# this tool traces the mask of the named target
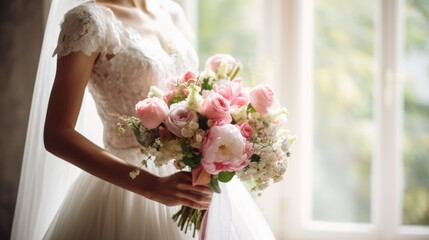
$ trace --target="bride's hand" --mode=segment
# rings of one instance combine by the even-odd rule
[[[155,200],[168,206],[183,205],[191,207],[197,209],[207,209],[210,203],[212,195],[212,191],[208,187],[204,186],[192,186],[192,177],[190,172],[178,172],[169,176],[157,178],[153,186],[152,196],[151,199]]]

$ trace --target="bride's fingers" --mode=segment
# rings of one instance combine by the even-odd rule
[[[178,189],[193,192],[200,195],[207,196],[211,196],[212,194],[212,193],[211,189],[205,186],[199,186],[201,185],[193,186],[192,185],[185,183],[178,183],[177,186]]]
[[[201,204],[191,201],[187,199],[181,199],[179,205],[182,205],[190,207],[195,209],[199,209],[204,210],[209,208],[209,204]]]
[[[195,185],[197,186],[192,186],[192,189],[189,190],[199,192],[204,194],[208,194],[212,195],[213,193],[213,191],[207,186],[199,185]]]
[[[176,198],[177,197],[181,199],[185,199],[189,200],[198,204],[206,205],[210,204],[211,200],[211,196],[206,196],[189,192],[180,192],[176,194]]]
[[[187,172],[183,171],[181,172],[176,173],[179,179],[184,181],[183,182],[187,185],[185,186],[190,186],[193,188],[186,188],[186,190],[192,190],[190,191],[200,192],[206,194],[212,194],[212,190],[207,186],[201,185],[192,186],[192,174],[191,172]]]
[[[155,200],[171,206],[176,205],[184,205],[195,208],[200,209],[207,209],[211,201],[212,196],[212,192],[209,187],[203,186],[192,186],[192,176],[190,172],[179,172],[172,175],[165,177],[161,177],[156,187],[158,190],[156,191]]]

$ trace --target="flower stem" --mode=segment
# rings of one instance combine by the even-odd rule
[[[194,238],[196,234],[197,233],[195,232],[200,230],[203,217],[206,212],[206,210],[199,210],[191,208],[186,206],[182,206],[180,210],[172,216],[172,218],[177,224],[181,231],[184,231],[184,233],[187,233],[188,229],[192,231],[192,235]]]

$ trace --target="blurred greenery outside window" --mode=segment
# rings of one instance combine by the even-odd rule
[[[313,219],[324,221],[369,223],[371,219],[371,167],[374,151],[378,144],[373,141],[376,128],[373,109],[374,101],[374,77],[377,64],[375,56],[376,28],[378,1],[366,0],[315,0],[314,11],[314,134],[314,165],[312,212]],[[429,225],[429,5],[427,0],[404,0],[404,54],[403,63],[405,68],[404,95],[403,136],[404,190],[402,223],[408,225]],[[216,53],[229,53],[241,61],[244,66],[241,74],[247,86],[264,81],[262,71],[265,59],[262,52],[263,26],[262,8],[263,0],[199,0],[198,5],[198,51],[200,59],[200,69],[204,69],[204,61],[210,56]]]
[[[263,21],[262,9],[263,0],[218,0],[212,1],[206,0],[202,0],[198,2],[198,51],[200,62],[200,69],[204,69],[204,64],[208,57],[218,53],[226,53],[231,55],[242,62],[243,67],[239,75],[244,79],[244,85],[250,87],[256,84],[264,81],[262,72],[261,49],[261,45]]]
[[[374,101],[373,92],[375,57],[374,49],[375,37],[376,1],[348,0],[316,0],[314,10],[314,126],[313,193],[313,219],[323,221],[368,223],[371,219],[371,163],[373,156],[374,120],[373,105]]]
[[[426,0],[406,0],[404,8],[404,33],[403,66],[404,70],[403,95],[404,99],[403,112],[403,142],[402,149],[403,153],[404,175],[405,178],[402,217],[402,223],[406,225],[429,225],[429,2]]]

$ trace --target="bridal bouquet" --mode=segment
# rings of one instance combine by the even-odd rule
[[[272,89],[266,84],[261,84],[249,89],[243,87],[241,77],[236,77],[241,67],[240,62],[228,54],[218,54],[209,58],[206,63],[206,69],[198,73],[189,70],[182,76],[169,82],[168,91],[163,91],[156,87],[152,87],[147,98],[137,103],[135,107],[137,117],[120,116],[121,121],[117,124],[120,134],[129,129],[133,131],[137,141],[141,144],[143,157],[142,166],[147,166],[148,160],[153,160],[155,165],[159,166],[173,162],[175,167],[181,170],[186,168],[192,171],[193,185],[208,185],[215,193],[221,193],[219,182],[229,182],[235,175],[240,179],[247,182],[253,191],[261,191],[273,182],[277,182],[282,179],[287,167],[287,159],[290,154],[289,150],[296,138],[286,130],[282,128],[287,119],[288,111],[284,108],[279,106]],[[193,231],[199,230],[206,210],[198,210],[183,206],[173,217],[180,228],[186,232],[193,224]],[[130,177],[134,178],[139,175],[140,170],[136,169],[130,173]]]

